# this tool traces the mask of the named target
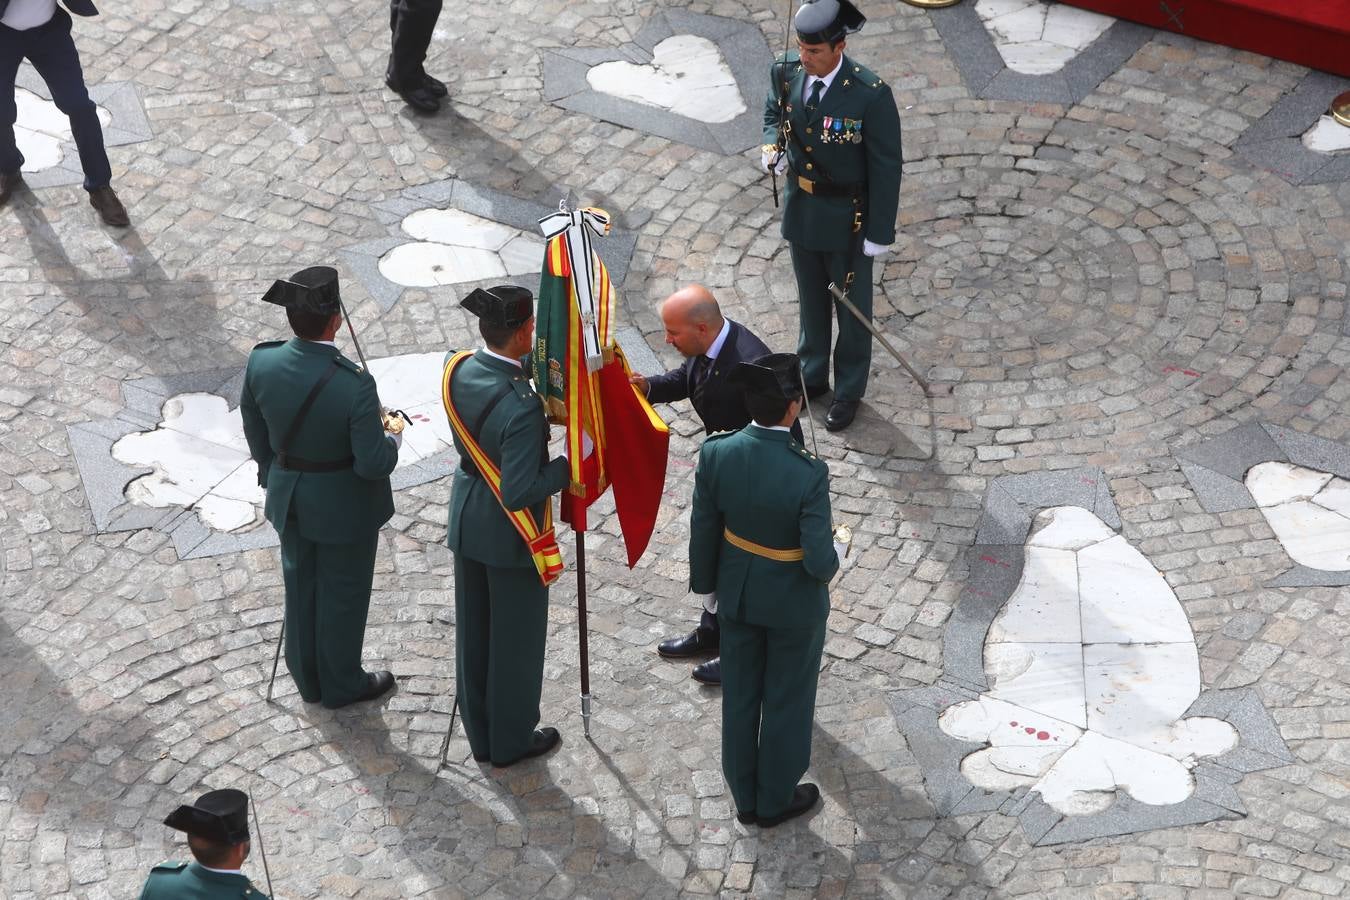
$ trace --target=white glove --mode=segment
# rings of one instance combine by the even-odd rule
[[[848,551],[848,545],[840,542],[834,542],[833,545],[840,565],[842,565]]]
[[[890,245],[880,245],[864,239],[863,244],[863,251],[866,256],[876,258],[890,251]]]
[[[782,174],[786,171],[787,165],[787,153],[771,148],[762,148],[761,157],[761,169],[767,174],[771,169],[777,174]]]
[[[402,433],[395,433],[385,432],[385,436],[389,438],[394,444],[397,450],[401,450],[401,448],[403,437]]]

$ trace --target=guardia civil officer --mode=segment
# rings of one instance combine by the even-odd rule
[[[456,611],[456,669],[459,706],[474,759],[501,767],[548,752],[560,742],[558,730],[538,727],[547,623],[548,584],[561,570],[561,559],[553,535],[550,497],[568,485],[571,475],[566,457],[548,457],[548,426],[541,398],[533,389],[520,360],[532,350],[534,330],[533,296],[529,290],[511,284],[473,291],[460,305],[478,317],[483,349],[449,354],[443,375],[443,398],[461,460],[452,480],[446,541],[454,556]]]
[[[840,565],[832,538],[827,466],[793,439],[790,430],[803,405],[799,362],[794,354],[770,354],[751,363],[740,363],[731,377],[744,385],[753,421],[740,431],[708,436],[703,445],[695,475],[690,542],[691,591],[716,593],[721,633],[723,771],[742,823],[773,827],[812,808],[820,796],[815,784],[797,784],[809,765],[816,689],[828,611],[828,582]]]
[[[781,234],[788,240],[798,287],[800,316],[799,353],[808,395],[813,398],[829,391],[833,299],[826,288],[833,280],[866,317],[871,317],[873,261],[894,242],[902,164],[900,119],[891,90],[876,74],[844,54],[845,36],[860,31],[866,19],[849,0],[805,0],[794,17],[799,49],[774,62],[764,112],[762,166],[787,175]],[[834,395],[826,419],[826,428],[837,432],[852,423],[868,384],[872,338],[866,327],[838,305],[839,335],[834,347]]]
[[[165,825],[186,833],[189,850],[194,858],[194,862],[170,861],[154,866],[140,896],[141,900],[268,900],[267,895],[256,888],[240,870],[251,849],[247,818],[248,796],[240,790],[222,789],[203,794],[193,805],[181,805],[164,820]]]
[[[275,282],[262,299],[285,307],[295,338],[261,343],[249,355],[240,402],[245,436],[266,494],[265,515],[278,533],[285,589],[285,653],[287,666],[303,700],[333,708],[378,697],[395,686],[390,671],[365,672],[360,662],[380,528],[394,512],[389,476],[396,466],[401,436],[385,432],[375,382],[368,372],[341,354],[333,341],[342,318],[337,271],[320,265]]]

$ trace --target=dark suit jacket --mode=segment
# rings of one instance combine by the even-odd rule
[[[696,412],[704,424],[705,433],[739,430],[750,421],[742,389],[728,383],[728,378],[738,362],[754,360],[770,352],[764,343],[747,329],[735,321],[730,321],[730,331],[709,373],[699,402],[694,404]],[[648,400],[653,403],[683,400],[691,397],[692,360],[687,357],[677,369],[649,378]]]
[[[76,15],[87,17],[97,15],[97,10],[91,0],[60,0],[61,4],[65,6],[70,12]],[[0,16],[3,16],[11,0],[0,0]]]
[[[699,402],[694,404],[695,410],[704,424],[705,434],[739,430],[749,423],[751,417],[745,404],[743,390],[727,382],[738,361],[750,362],[770,352],[765,344],[747,329],[733,320],[729,320],[730,330],[709,374]],[[687,357],[677,369],[648,378],[648,399],[650,403],[671,402],[691,398],[692,360]],[[792,434],[800,442],[804,440],[799,423],[793,423]]]

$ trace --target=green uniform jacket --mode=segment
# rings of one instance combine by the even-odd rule
[[[360,366],[342,356],[335,347],[295,338],[285,342],[267,342],[257,345],[249,356],[240,402],[245,434],[252,458],[259,466],[259,483],[266,488],[265,516],[279,533],[285,528],[289,516],[294,515],[302,538],[320,543],[351,543],[365,537],[388,521],[394,510],[389,476],[397,464],[398,450],[383,431],[375,382]],[[303,473],[271,465],[302,402],[335,358],[340,368],[317,397],[289,451],[294,456],[314,463],[353,458],[352,467],[335,472]]]
[[[752,424],[737,432],[710,435],[703,444],[696,472],[690,538],[690,589],[696,593],[716,592],[719,614],[737,622],[779,628],[806,627],[820,623],[828,616],[828,582],[839,567],[833,546],[827,465],[796,443],[788,432],[766,429]],[[777,550],[803,549],[804,560],[791,562],[771,560],[732,546],[723,537],[724,527],[746,540]]]
[[[209,871],[196,862],[165,862],[154,867],[144,886],[140,900],[242,900],[269,900],[268,896],[254,887],[248,878],[240,874],[228,874]]]
[[[471,431],[477,429],[477,441],[489,458],[500,468],[502,501],[513,511],[529,508],[541,528],[548,499],[570,483],[570,472],[566,458],[548,459],[548,424],[540,397],[533,389],[523,369],[480,350],[457,367],[450,390],[457,413]],[[486,482],[480,477],[458,436],[454,437],[462,462],[453,477],[447,524],[447,544],[452,551],[490,566],[535,569],[528,549]]]
[[[901,124],[891,89],[876,75],[844,55],[839,70],[810,117],[804,107],[803,88],[806,76],[795,51],[779,58],[771,68],[770,86],[765,104],[763,140],[766,145],[778,142],[780,91],[788,124],[796,137],[787,137],[788,168],[781,231],[788,241],[814,251],[847,251],[851,248],[854,204],[850,197],[821,197],[801,191],[794,175],[837,185],[862,184],[863,238],[884,246],[894,242],[902,167]]]

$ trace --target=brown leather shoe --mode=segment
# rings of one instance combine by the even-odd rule
[[[0,207],[7,203],[16,188],[23,184],[23,179],[21,171],[17,171],[12,173],[0,173]]]
[[[105,224],[118,227],[127,227],[130,223],[128,213],[123,205],[111,187],[102,187],[89,191],[90,204],[99,214]]]

